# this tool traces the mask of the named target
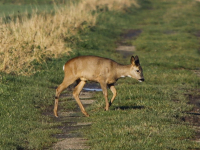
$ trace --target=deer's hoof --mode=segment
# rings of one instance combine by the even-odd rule
[[[86,112],[81,112],[87,117],[91,116]]]

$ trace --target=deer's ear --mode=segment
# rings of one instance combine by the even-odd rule
[[[131,57],[131,61],[130,59],[132,65],[134,65],[138,66],[139,64],[139,58],[136,54],[135,58],[134,56]]]
[[[136,54],[135,59],[135,63],[137,67],[139,64],[139,58]]]
[[[134,56],[131,56],[130,63],[133,64],[134,64],[135,60]]]

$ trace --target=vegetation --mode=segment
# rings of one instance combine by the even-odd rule
[[[73,49],[69,56],[62,50],[60,54],[56,54],[51,53],[44,57],[47,52],[43,51],[45,46],[39,44],[33,47],[38,50],[38,57],[31,63],[30,72],[23,69],[19,71],[7,71],[11,74],[1,72],[0,77],[0,124],[1,128],[0,133],[0,149],[41,149],[50,145],[57,140],[50,135],[61,132],[55,129],[57,123],[41,114],[53,106],[55,90],[49,87],[54,87],[61,83],[63,78],[62,66],[69,58],[79,55],[97,55],[111,58],[121,63],[128,64],[130,60],[124,58],[115,52],[116,42],[120,40],[120,34],[129,29],[138,29],[142,30],[140,36],[127,42],[135,46],[137,50],[135,53],[139,56],[144,72],[145,82],[141,84],[132,79],[122,79],[117,82],[117,87],[118,94],[113,104],[108,112],[103,111],[105,104],[102,93],[97,94],[97,102],[87,109],[91,117],[85,119],[85,121],[93,122],[92,126],[87,130],[83,131],[89,142],[91,149],[189,149],[198,149],[200,144],[192,140],[195,136],[195,131],[189,123],[183,122],[181,118],[189,115],[184,112],[191,110],[192,106],[187,103],[189,99],[184,95],[189,93],[194,94],[199,88],[200,80],[193,71],[200,69],[199,44],[199,39],[198,37],[200,29],[199,23],[200,5],[198,1],[179,0],[175,1],[169,0],[141,0],[139,4],[140,8],[133,7],[120,9],[123,11],[119,11],[105,8],[87,12],[92,14],[97,17],[90,23],[79,23],[80,27],[67,37],[63,42],[64,46],[57,48],[61,51],[61,47]],[[8,53],[7,65],[14,60],[10,53],[14,54],[14,50]],[[28,53],[34,43],[30,44],[28,42],[23,52]],[[34,70],[41,70],[28,77],[15,74],[27,74],[35,72]],[[45,16],[50,16],[54,18],[57,15],[45,13]],[[22,65],[12,64],[12,68],[16,68]],[[14,28],[18,23],[9,22]],[[34,19],[34,14],[30,17],[27,21]],[[51,41],[50,36],[47,36],[47,41]],[[1,51],[1,56],[4,56],[4,51]],[[41,39],[38,33],[37,34],[37,39]],[[19,29],[17,27],[17,32],[22,33]],[[101,12],[98,16],[96,12]],[[40,14],[35,16],[40,18]],[[70,29],[71,32],[75,24]],[[28,35],[28,30],[24,36]],[[24,59],[29,56],[24,55]],[[6,65],[6,69],[11,68]],[[23,28],[26,29],[25,23]],[[16,44],[21,47],[20,43]],[[2,30],[6,29],[1,27]]]
[[[120,28],[127,29],[138,29],[142,30],[141,35],[134,40],[128,41],[137,47],[136,53],[139,57],[144,70],[145,82],[141,84],[130,79],[122,79],[118,81],[117,89],[118,95],[109,112],[103,112],[105,104],[102,94],[97,95],[98,102],[88,110],[92,116],[86,120],[93,122],[92,127],[87,131],[85,131],[85,135],[88,139],[92,149],[171,149],[196,149],[200,148],[200,144],[192,140],[195,136],[195,131],[190,124],[182,121],[182,118],[188,116],[185,112],[191,110],[192,106],[188,104],[188,98],[184,94],[200,94],[197,89],[199,89],[200,81],[199,77],[192,70],[199,70],[200,66],[199,47],[199,38],[195,35],[199,35],[200,28],[198,25],[200,20],[198,19],[199,15],[200,6],[199,2],[183,1],[150,1],[144,0],[139,10],[130,9],[128,14],[119,14],[107,12],[102,15],[100,19],[108,20],[112,20],[105,25],[116,29]],[[123,63],[129,63],[129,59],[122,62]],[[111,22],[116,19],[116,22]],[[130,22],[127,24],[127,19]]]
[[[121,10],[124,8],[129,6],[135,2],[128,0],[124,1],[112,0],[108,1],[86,0],[87,1],[73,2],[69,3],[60,7],[55,5],[54,11],[50,12],[46,12],[38,13],[37,10],[33,11],[31,14],[19,15],[12,17],[8,17],[7,19],[1,18],[0,21],[0,42],[1,40],[0,47],[1,47],[0,54],[0,70],[8,73],[12,73],[24,75],[28,75],[34,72],[34,63],[40,63],[44,62],[49,58],[57,58],[71,51],[71,49],[69,46],[72,37],[76,35],[78,31],[84,30],[87,28],[95,26],[96,21],[96,17],[99,16],[97,10],[106,8],[109,10]]]
[[[54,134],[60,132],[54,127],[59,125],[49,118],[41,115],[45,110],[52,109],[48,107],[53,105],[55,89],[49,87],[55,87],[62,81],[63,75],[62,66],[68,59],[79,54],[79,52],[70,53],[69,57],[67,54],[71,47],[81,47],[86,44],[85,38],[80,39],[81,32],[85,33],[94,27],[96,21],[95,16],[105,10],[94,10],[96,9],[95,5],[102,5],[97,1],[84,1],[84,4],[71,4],[70,7],[64,6],[59,10],[55,4],[55,12],[43,12],[37,13],[37,11],[30,14],[27,13],[8,17],[10,19],[1,18],[0,31],[1,29],[0,39],[1,43],[0,44],[1,49],[0,52],[0,66],[1,70],[0,79],[0,121],[1,128],[0,133],[0,149],[42,149],[43,147],[47,147],[57,140],[51,136]],[[112,5],[108,5],[108,9],[125,8],[116,3],[117,4],[113,8]],[[67,15],[71,14],[70,18],[63,15],[64,11]],[[87,4],[92,4],[84,11],[83,11]],[[102,1],[103,6],[107,4],[107,1]],[[30,75],[34,73],[35,74],[29,77],[19,75]],[[62,58],[54,60],[55,57],[62,57]],[[127,0],[122,3],[126,4]],[[52,53],[54,49],[55,53]],[[43,90],[44,87],[47,90]]]

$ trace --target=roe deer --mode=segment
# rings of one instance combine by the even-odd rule
[[[58,117],[57,113],[58,101],[60,93],[71,84],[75,81],[78,83],[73,92],[73,95],[81,110],[84,115],[88,117],[89,116],[87,112],[85,110],[79,98],[79,94],[84,86],[87,80],[98,82],[99,82],[103,92],[105,98],[106,104],[105,110],[107,111],[111,105],[115,98],[117,93],[114,84],[119,78],[128,76],[136,79],[141,82],[144,81],[143,72],[142,68],[140,65],[138,56],[132,56],[130,62],[131,60],[131,65],[123,65],[119,64],[111,59],[94,56],[80,56],[72,59],[65,63],[63,67],[65,74],[63,82],[58,87],[56,90],[55,100],[54,113],[55,116]],[[109,87],[113,94],[113,96],[109,104],[108,100],[107,87],[108,86]]]

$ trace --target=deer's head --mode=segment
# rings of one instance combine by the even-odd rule
[[[143,82],[144,80],[143,71],[139,61],[139,58],[136,54],[135,58],[133,55],[131,58],[130,63],[131,61],[130,75],[131,77],[136,79],[140,82]]]

